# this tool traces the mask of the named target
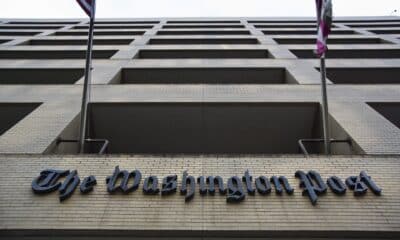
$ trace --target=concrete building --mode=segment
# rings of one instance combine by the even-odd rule
[[[88,23],[87,19],[0,19],[0,237],[7,239],[188,239],[276,238],[307,239],[400,238],[400,17],[373,17],[367,18],[336,18],[329,42],[327,66],[330,128],[333,139],[342,141],[332,143],[333,156],[322,155],[322,142],[304,142],[310,155],[306,157],[299,147],[299,139],[322,139],[320,102],[321,96],[319,62],[313,55],[316,27],[313,18],[128,19],[99,19],[96,23],[89,129],[90,138],[109,140],[108,154],[98,155],[100,144],[91,143],[86,150],[92,154],[78,155],[76,143],[59,141],[77,139],[80,112]],[[213,194],[213,180],[207,184],[207,176],[220,176],[227,191]],[[88,175],[96,176],[97,184],[90,193],[81,193],[75,180],[79,174],[81,188],[89,185]],[[60,201],[59,196],[76,188],[75,192]],[[46,169],[71,171],[67,173],[41,172]],[[124,191],[124,174],[130,173]],[[312,191],[319,199],[312,204]],[[116,166],[128,172],[119,174]],[[345,195],[334,190],[347,189]],[[165,177],[177,174],[177,180]],[[326,185],[327,179],[338,180]],[[65,183],[66,191],[62,191],[61,183]]]

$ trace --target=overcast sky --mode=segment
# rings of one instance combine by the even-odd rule
[[[237,16],[248,17],[261,17],[268,16],[272,17],[281,16],[315,16],[315,11],[314,0],[203,0],[97,0],[97,17],[101,18],[148,17],[233,17]],[[86,17],[79,8],[75,0],[1,0],[0,14],[0,18],[65,18]],[[334,10],[334,16],[384,16],[395,15],[399,16],[400,6],[400,0],[333,0]],[[397,9],[397,13],[393,12]]]

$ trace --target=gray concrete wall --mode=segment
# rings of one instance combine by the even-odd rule
[[[336,18],[334,32],[330,37],[330,50],[342,54],[326,60],[328,68],[341,68],[341,80],[351,77],[348,84],[334,84],[335,79],[328,79],[329,112],[333,137],[352,139],[353,154],[365,154],[370,156],[354,155],[331,157],[316,156],[309,158],[297,155],[268,156],[264,155],[124,155],[84,156],[57,154],[77,150],[72,146],[56,146],[57,137],[76,138],[79,120],[83,78],[68,80],[67,73],[56,79],[54,72],[65,73],[67,69],[83,69],[87,19],[65,20],[0,19],[0,104],[10,105],[18,103],[35,104],[36,108],[24,118],[10,116],[15,124],[0,136],[0,238],[11,239],[67,239],[163,238],[210,239],[218,237],[229,239],[240,237],[274,238],[279,237],[311,239],[398,238],[400,229],[399,178],[400,129],[396,126],[398,114],[386,113],[386,118],[367,103],[382,104],[400,102],[399,78],[396,74],[400,68],[400,18],[396,17]],[[94,60],[92,102],[98,106],[106,104],[126,105],[145,104],[240,104],[285,104],[314,105],[321,101],[318,59],[297,58],[293,51],[305,50],[308,55],[314,48],[314,18],[238,18],[234,19],[99,19],[94,51],[106,54]],[[192,176],[219,174],[226,179],[234,175],[241,176],[247,168],[254,176],[279,174],[287,176],[291,185],[296,188],[293,196],[271,194],[267,196],[247,196],[245,201],[236,205],[227,204],[225,196],[200,196],[197,191],[193,201],[188,203],[178,193],[169,197],[145,196],[140,190],[128,195],[106,193],[104,178],[111,174],[116,164],[127,170],[140,169],[144,176],[177,174],[180,179],[183,170],[188,170]],[[334,174],[344,179],[365,169],[383,189],[383,196],[375,196],[369,191],[365,197],[355,197],[350,190],[345,196],[338,197],[330,191],[319,199],[318,206],[312,206],[309,200],[303,196],[294,175],[295,170],[318,170],[324,179]],[[59,203],[57,193],[41,196],[33,195],[30,183],[45,168],[77,169],[81,178],[94,173],[98,179],[98,185],[93,193],[83,197],[79,192],[63,203]],[[109,130],[114,128],[118,122],[112,111],[95,120],[103,124],[110,120]],[[320,130],[320,118],[306,114],[315,134]],[[141,74],[128,74],[122,69],[137,69]],[[335,147],[335,153],[343,152],[342,147]],[[293,112],[290,121],[297,122]],[[382,34],[375,30],[391,30]],[[172,58],[158,58],[161,54]],[[129,77],[132,84],[124,84]],[[269,67],[273,72],[264,73]],[[23,84],[27,77],[31,82]],[[155,69],[166,69],[162,73]],[[304,126],[291,126],[297,129]]]
[[[399,181],[400,162],[398,157],[334,157],[330,158],[318,157],[309,158],[286,156],[269,157],[265,156],[177,156],[173,157],[143,156],[106,156],[102,157],[84,156],[55,156],[51,157],[32,155],[10,155],[0,157],[0,192],[0,233],[5,234],[48,234],[53,232],[56,236],[71,233],[77,235],[81,230],[86,236],[114,234],[113,236],[175,236],[208,237],[215,236],[238,237],[263,236],[278,237],[361,237],[365,238],[380,237],[398,237],[400,228]],[[198,193],[198,185],[193,200],[185,203],[184,197],[178,192],[169,196],[153,195],[144,195],[142,189],[144,177],[155,175],[159,177],[161,189],[161,177],[178,174],[178,187],[181,186],[182,172],[186,170],[193,176],[219,175],[225,179],[225,186],[228,178],[232,176],[241,176],[248,169],[254,178],[262,175],[270,177],[284,175],[295,190],[293,195],[271,193],[264,196],[257,193],[253,196],[247,195],[244,201],[238,204],[228,204],[225,197],[218,194],[202,196]],[[312,206],[307,196],[302,196],[299,181],[293,174],[298,170],[314,170],[319,172],[324,180],[335,174],[343,180],[349,176],[358,175],[360,171],[365,170],[383,191],[381,196],[376,196],[369,189],[365,196],[355,197],[349,188],[345,196],[337,196],[330,190],[324,195],[320,196],[316,206]],[[81,179],[92,174],[97,177],[98,183],[93,192],[83,196],[78,189],[71,198],[60,203],[57,192],[41,196],[33,194],[30,182],[43,170],[48,168],[67,170],[77,170]],[[120,165],[121,170],[141,170],[142,180],[138,190],[129,194],[109,194],[106,190],[105,178],[113,173],[115,165]]]
[[[313,35],[301,31],[314,29],[314,19],[308,18],[287,19],[283,18],[240,18],[231,19],[99,19],[95,50],[116,52],[110,59],[94,60],[93,83],[93,102],[103,103],[178,102],[288,102],[300,103],[320,101],[319,74],[316,68],[320,65],[315,59],[297,59],[291,50],[314,50]],[[52,74],[63,69],[82,69],[85,63],[81,53],[85,50],[84,42],[87,20],[44,20],[39,24],[35,24],[38,20],[1,19],[0,28],[2,43],[0,49],[2,56],[0,67],[4,73],[0,93],[0,103],[41,103],[40,107],[0,136],[0,153],[41,153],[54,151],[54,143],[57,137],[76,134],[66,131],[79,114],[83,77],[74,84],[60,85],[46,84],[24,85],[22,78],[41,79],[40,72],[17,72],[22,69],[53,69],[43,76],[46,83],[51,83]],[[335,136],[335,129],[342,129],[351,139],[357,153],[378,154],[398,154],[400,147],[400,130],[370,107],[366,102],[398,102],[400,97],[395,71],[387,71],[378,80],[379,72],[375,77],[357,74],[365,84],[357,84],[352,68],[367,68],[371,71],[376,68],[400,69],[400,60],[396,52],[400,50],[399,33],[377,34],[372,30],[381,29],[400,29],[399,18],[393,17],[376,18],[344,18],[335,20],[334,31],[346,34],[331,34],[330,50],[359,50],[363,53],[374,50],[377,58],[366,55],[364,59],[327,59],[327,66],[331,68],[347,68],[352,84],[333,84],[329,81],[328,91],[330,103],[329,113],[338,126],[331,126]],[[139,76],[141,84],[120,84],[126,76],[121,70],[125,68],[149,69],[156,68],[169,68],[173,75],[168,75],[168,84],[162,84],[164,73],[154,73],[157,77]],[[245,69],[280,68],[286,71],[284,77],[279,76],[268,84],[271,75],[266,74],[264,83],[262,72],[251,75],[246,79]],[[243,77],[230,80],[228,73],[219,85],[211,83],[220,79],[219,75],[206,70],[211,68],[244,70]],[[142,50],[152,51],[152,56],[171,50],[179,51],[168,54],[171,59],[137,59]],[[250,59],[238,51],[253,51],[268,52],[268,58]],[[201,78],[183,74],[186,69],[200,69],[198,77],[205,68],[203,85]],[[159,35],[161,31],[184,31],[188,35]],[[277,39],[301,39],[295,44],[279,44]],[[249,35],[224,35],[223,31],[247,31]],[[178,56],[199,57],[198,51],[208,51],[200,54],[205,59],[177,59]],[[68,51],[80,51],[79,59],[62,59],[64,55],[77,56],[78,52],[72,53]],[[208,57],[223,56],[212,51],[225,51],[225,59],[211,59]],[[149,44],[157,40],[167,39],[169,44]],[[58,80],[54,78],[54,83],[68,82],[65,74]],[[208,35],[198,35],[195,31],[213,31]],[[241,40],[251,39],[251,42],[236,44]],[[22,75],[9,75],[10,69]],[[60,32],[74,35],[70,36],[60,35]],[[147,79],[154,84],[143,84]],[[18,77],[13,84],[7,82]],[[23,59],[6,59],[15,56]],[[272,35],[263,33],[272,30]],[[186,78],[193,83],[184,83]],[[123,25],[120,21],[129,21]],[[386,56],[392,58],[379,59]]]

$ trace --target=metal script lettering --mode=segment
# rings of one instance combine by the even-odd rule
[[[159,193],[158,183],[158,179],[157,176],[150,176],[146,178],[145,179],[143,187],[143,191],[145,194],[154,195]]]
[[[162,195],[169,195],[175,193],[177,189],[177,175],[170,175],[172,176],[168,176],[163,179],[161,194]]]
[[[186,170],[185,172],[184,170],[182,180],[181,187],[180,191],[182,195],[185,195],[185,200],[186,202],[191,200],[194,196],[195,192],[195,188],[196,184],[195,179],[193,176],[189,176]]]
[[[110,176],[106,178],[107,187],[107,191],[111,193],[113,193],[119,190],[124,193],[127,193],[135,191],[138,187],[140,183],[141,179],[141,175],[140,171],[136,170],[130,173],[126,170],[120,171],[119,166],[116,166],[113,175]],[[132,186],[128,186],[128,182],[131,177],[133,177],[133,182]],[[122,178],[120,185],[116,186],[117,180],[120,178]]]
[[[367,175],[366,171],[361,171],[359,175],[360,176],[351,176],[346,179],[346,185],[351,189],[354,191],[354,195],[357,196],[363,195],[367,192],[368,188],[369,187],[375,195],[380,195],[382,191],[382,189],[378,187],[371,177]]]
[[[59,197],[60,201],[63,201],[67,199],[72,195],[76,188],[79,184],[80,183],[80,179],[76,170],[73,170],[68,174],[66,178],[62,184],[59,189],[60,195]]]
[[[230,178],[229,178],[227,186],[228,190],[227,202],[232,203],[238,203],[244,200],[245,198],[245,192],[244,194],[242,183],[238,176],[234,176]]]
[[[58,182],[60,178],[70,173],[69,172],[69,171],[46,169],[40,173],[40,175],[33,180],[31,186],[33,191],[38,194],[47,193],[52,192],[58,190],[62,183]]]
[[[91,176],[84,178],[80,186],[80,192],[84,194],[93,191],[94,187],[97,183],[95,176],[91,175]]]
[[[322,179],[319,173],[315,171],[309,171],[307,174],[302,171],[297,171],[294,176],[300,179],[300,187],[304,188],[303,192],[301,193],[304,195],[308,195],[312,204],[314,205],[316,204],[318,199],[318,195],[320,195],[326,193],[327,189],[326,185]]]
[[[345,194],[347,189],[346,186],[339,177],[335,176],[328,177],[327,184],[332,191],[336,194],[339,195],[343,195]]]

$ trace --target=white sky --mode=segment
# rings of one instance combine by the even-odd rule
[[[96,17],[100,18],[149,17],[260,17],[295,16],[315,16],[315,0],[202,0],[97,0],[97,12]],[[0,18],[81,18],[85,16],[75,0],[1,0],[0,14]],[[381,16],[400,15],[400,0],[333,0],[334,10],[334,16]],[[398,13],[393,13],[396,9]]]

